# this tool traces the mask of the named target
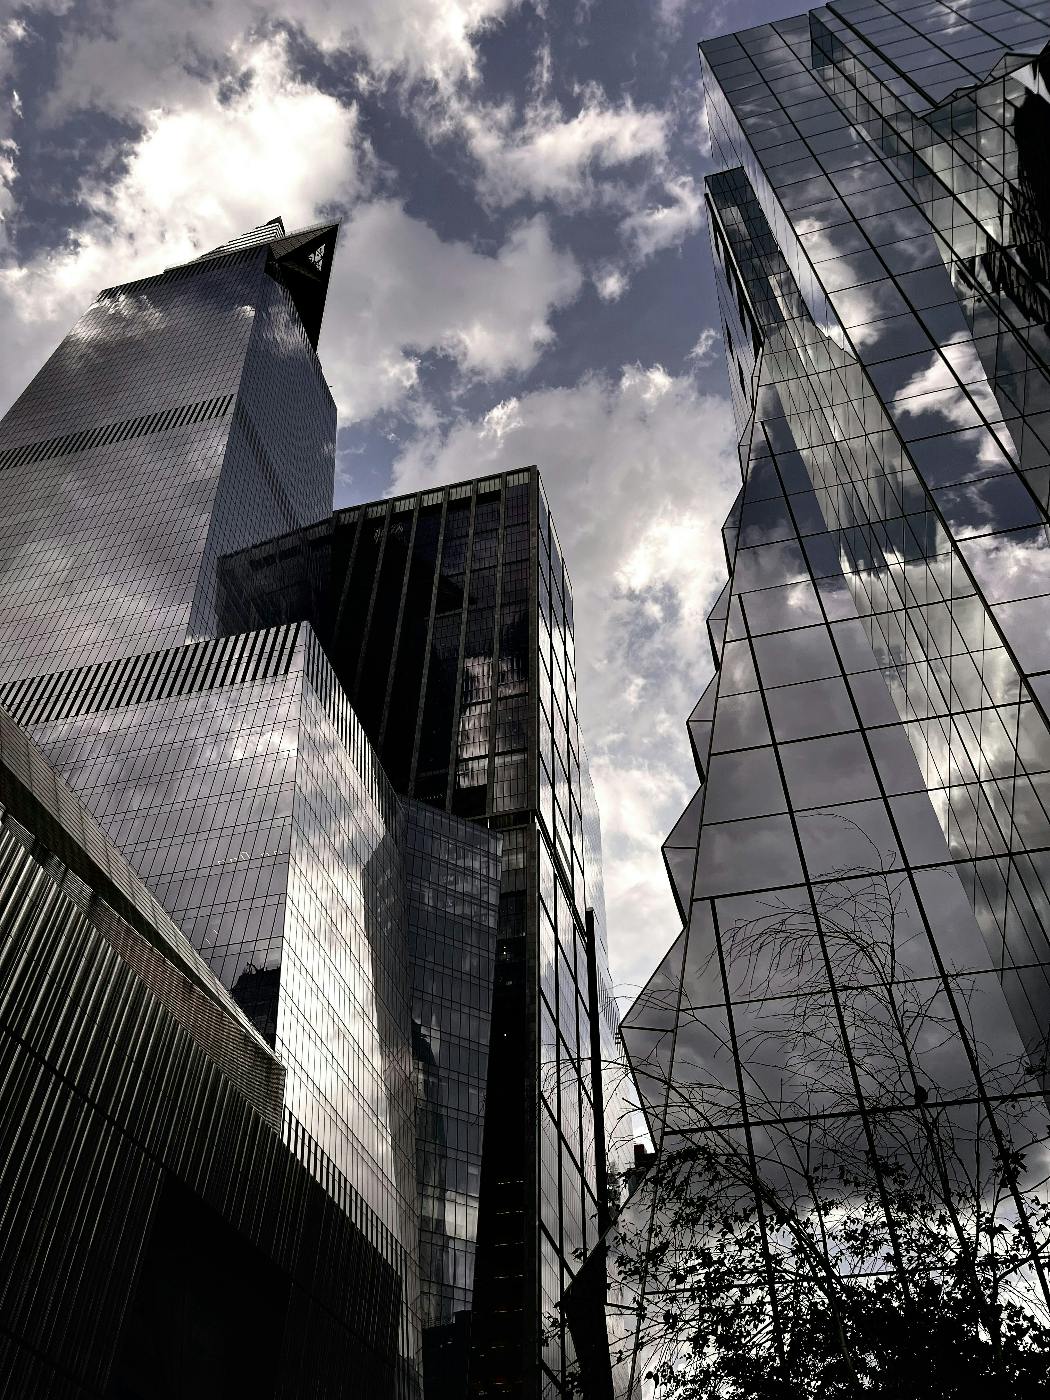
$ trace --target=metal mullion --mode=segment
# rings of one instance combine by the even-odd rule
[[[382,755],[387,729],[387,725],[394,686],[394,678],[398,668],[402,629],[407,606],[409,582],[413,568],[416,537],[421,511],[421,492],[412,511],[412,519],[397,615],[380,719],[377,748]],[[435,569],[440,560],[435,559]]]
[[[966,1030],[952,981],[947,971],[918,887],[913,866],[907,857],[898,822],[888,797],[883,779],[872,750],[869,732],[863,721],[849,681],[835,635],[826,615],[823,602],[817,589],[822,616],[842,677],[846,684],[848,698],[869,763],[896,843],[901,855],[903,871],[926,935],[927,941],[955,1022],[974,1081],[977,1096],[999,1153],[1006,1160],[1007,1145],[999,1128],[977,1059]],[[1032,1254],[1033,1263],[1044,1299],[1050,1302],[1050,1282],[1042,1265],[1020,1193],[1014,1179],[1010,1179],[1009,1186],[1011,1196],[1017,1209],[1022,1231]],[[797,527],[789,495],[784,494],[797,533]],[[816,590],[816,582],[807,561],[807,573],[811,584]],[[979,878],[976,860],[965,862],[973,865],[975,878]],[[956,863],[951,860],[949,851],[949,861],[943,864],[956,870]],[[759,682],[764,708],[766,703],[764,690]],[[778,765],[780,761],[778,746],[774,744]],[[884,1188],[879,1174],[880,1196]],[[754,648],[749,639],[754,665]],[[777,475],[780,480],[779,465],[776,465]],[[784,775],[781,769],[781,781],[784,782]],[[791,811],[791,819],[794,826],[794,815]],[[824,945],[821,933],[822,951]]]
[[[445,810],[450,811],[458,757],[458,731],[461,707],[465,640],[468,620],[470,613],[470,582],[473,574],[474,562],[473,556],[477,501],[477,482],[471,482],[470,513],[464,574],[463,594],[455,688],[449,746]]]
[[[744,633],[756,678],[765,721],[771,738],[773,753],[787,804],[787,814],[800,863],[810,909],[825,971],[835,1017],[870,1157],[875,1169],[879,1197],[886,1220],[894,1261],[900,1275],[906,1298],[910,1296],[903,1256],[885,1182],[878,1166],[876,1143],[856,1063],[824,930],[820,918],[800,833],[780,750],[777,742],[763,682],[759,671],[757,655],[744,601],[742,596],[738,598]],[[822,625],[831,640],[832,636],[830,626],[825,618]],[[835,647],[841,675],[845,675],[840,657]],[[888,812],[888,803],[884,796],[883,800]]]
[[[356,700],[361,683],[366,674],[365,658],[368,652],[374,618],[374,611],[388,543],[391,513],[391,503],[387,502],[382,518],[363,516],[362,527],[366,529],[370,527],[370,523],[375,524],[382,530],[382,534],[368,601],[360,650],[352,682],[351,695]],[[348,584],[351,575],[348,570]]]
[[[441,503],[441,516],[436,547],[434,575],[426,629],[424,656],[416,714],[409,774],[408,793],[414,794],[418,767],[419,750],[421,741],[423,715],[430,683],[433,655],[433,638],[437,602],[442,571],[446,525],[450,500],[449,491],[446,487]],[[422,494],[419,499],[421,508]]]
[[[486,816],[492,815],[495,790],[497,716],[499,704],[499,661],[501,646],[501,633],[500,624],[503,590],[503,564],[505,549],[507,498],[506,477],[501,483],[500,516],[497,539],[496,582],[494,605],[491,685],[486,764]]]

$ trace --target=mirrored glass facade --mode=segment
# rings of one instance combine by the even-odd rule
[[[314,353],[337,231],[327,224],[289,235],[276,219],[196,261],[102,293],[0,424],[5,510],[0,526],[0,682],[4,701],[184,933],[285,1067],[279,1127],[285,1141],[388,1271],[397,1319],[383,1373],[399,1396],[418,1394],[421,1380],[411,980],[407,936],[404,810],[310,627],[282,627],[216,639],[216,565],[220,556],[331,511],[336,411]]]
[[[418,802],[497,831],[501,840],[499,896],[472,1300],[469,1304],[469,1391],[476,1396],[557,1395],[574,1349],[555,1308],[605,1227],[609,1205],[604,1096],[621,1087],[607,1065],[615,1056],[616,1004],[611,994],[601,894],[600,831],[577,720],[572,591],[538,471],[531,469],[339,511],[329,521],[232,555],[219,566],[219,624],[230,633],[309,617],[393,784]],[[445,1393],[463,1395],[463,1376]]]
[[[337,230],[328,224],[289,234],[276,219],[190,263],[103,291],[0,424],[5,510],[0,526],[0,699],[152,893],[283,1067],[279,1128],[285,1141],[389,1270],[398,1325],[385,1364],[400,1397],[419,1393],[425,1359],[430,1398],[560,1394],[575,1345],[557,1306],[611,1218],[610,1173],[623,1142],[607,1143],[607,1108],[623,1126],[601,888],[600,828],[577,723],[571,587],[536,469],[331,514],[336,414],[315,353]],[[592,1339],[605,1329],[604,1286],[586,1288],[578,1325]]]
[[[285,1125],[289,1140],[319,1173],[406,1281],[403,1354],[413,1367],[418,1359],[413,1091],[401,808],[310,630],[291,627],[198,644],[10,686],[4,699],[56,770],[72,786],[286,1066]]]
[[[930,1103],[979,1152],[1002,1152],[1005,1115],[1042,1111],[1050,1004],[1050,732],[1047,725],[1047,510],[1050,468],[1045,139],[1050,113],[1045,76],[1050,6],[996,0],[843,3],[700,45],[715,164],[706,194],[721,319],[740,441],[742,487],[723,530],[730,577],[708,619],[716,672],[688,721],[701,786],[663,848],[684,928],[625,1021],[624,1035],[655,1135],[665,1146],[711,1130],[736,1135],[754,1166],[802,1182],[828,1164],[813,1160],[814,1128],[836,1114],[835,1159],[889,1160]],[[894,1006],[923,1026],[908,1073],[894,1080]]]
[[[466,1370],[475,1263],[486,1090],[500,890],[500,837],[486,828],[417,802],[406,801],[405,859],[407,886],[408,945],[412,980],[412,1027],[416,1098],[416,1165],[419,1199],[421,1314],[426,1395],[437,1396],[461,1390]]]
[[[0,524],[0,680],[5,681],[151,651],[214,633],[215,563],[220,554],[324,515],[332,506],[336,411],[306,325],[318,324],[337,231],[328,225],[288,237],[276,221],[195,262],[103,291],[0,422],[0,464],[5,506]]]
[[[0,1344],[0,1392],[26,1400],[93,1395],[122,1400],[213,1400],[247,1393],[261,1397],[342,1393],[350,1373],[365,1395],[398,1395],[397,1337],[403,1283],[386,1256],[283,1140],[285,1070],[277,1057],[86,810],[9,716],[0,711],[0,1060],[4,1068],[0,1091],[5,1146],[0,1171],[5,1225],[0,1270],[5,1319]],[[266,1345],[251,1344],[265,1326]]]

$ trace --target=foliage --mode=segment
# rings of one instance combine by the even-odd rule
[[[706,1145],[666,1154],[645,1183],[638,1202],[657,1207],[659,1226],[650,1236],[623,1226],[617,1260],[621,1278],[646,1292],[641,1334],[648,1370],[664,1395],[689,1400],[711,1397],[807,1400],[811,1397],[967,1397],[979,1393],[1033,1400],[1050,1386],[1050,1322],[1032,1274],[1032,1232],[1045,1241],[1050,1215],[1045,1199],[1026,1199],[1026,1220],[971,1215],[964,1200],[943,1201],[914,1185],[906,1168],[883,1162],[879,1171],[814,1187],[806,1211],[783,1201],[767,1186],[746,1205],[739,1158]]]

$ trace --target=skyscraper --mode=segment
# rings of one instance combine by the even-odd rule
[[[808,1145],[832,1112],[880,1170],[928,1102],[946,1124],[969,1116],[987,1153],[1002,1153],[1001,1105],[1042,1104],[1050,1014],[1050,646],[1047,620],[1050,363],[1045,139],[1050,130],[1047,54],[1050,6],[994,0],[847,0],[700,45],[716,173],[705,184],[719,305],[740,443],[742,486],[723,531],[730,576],[708,619],[716,672],[688,721],[701,786],[663,848],[684,928],[625,1021],[624,1034],[654,1132],[666,1146],[710,1129],[737,1134],[761,1170],[820,1174]],[[938,1034],[915,1038],[915,1058],[892,1093],[876,1050],[881,1011],[904,984]],[[1009,1063],[1021,1074],[1005,1098],[1002,1075]]]
[[[332,506],[336,409],[314,354],[337,232],[328,224],[287,237],[279,219],[193,262],[103,290],[0,422],[0,469],[4,476],[5,508],[0,526],[0,680],[39,675],[156,650],[214,634],[215,560],[226,551],[323,516]]]
[[[369,1252],[382,1318],[354,1292],[344,1323],[373,1338],[369,1393],[417,1394],[425,1362],[430,1397],[475,1395],[543,1395],[558,1391],[573,1344],[555,1307],[609,1218],[604,1116],[618,1090],[600,875],[600,830],[576,718],[571,592],[538,473],[534,469],[331,515],[336,414],[315,353],[337,232],[330,225],[291,234],[276,219],[191,263],[103,291],[0,424],[6,511],[0,525],[0,703],[148,888],[276,1059],[280,1099],[273,1125]],[[591,1271],[573,1314],[593,1338],[605,1326],[599,1274]],[[160,1293],[142,1327],[156,1332]]]
[[[384,1251],[354,1220],[329,1179],[327,1188],[281,1137],[286,1069],[82,805],[8,716],[0,711],[0,1054],[5,1145],[0,1170],[5,1227],[0,1272],[4,1324],[0,1338],[0,1392],[27,1400],[94,1394],[121,1400],[150,1400],[159,1395],[207,1400],[244,1393],[268,1397],[335,1393],[353,1373],[365,1394],[392,1396],[399,1391],[398,1340],[404,1282]]]
[[[463,1285],[431,1319],[434,1354],[468,1356],[471,1395],[556,1395],[572,1345],[554,1309],[609,1220],[605,1125],[620,1121],[619,1086],[607,1071],[615,1059],[616,1008],[610,989],[601,887],[600,830],[577,719],[572,592],[538,471],[529,469],[339,511],[328,521],[229,556],[219,568],[219,623],[231,633],[308,618],[394,785],[419,803],[498,831],[502,846],[487,1067],[481,1057],[489,1008],[481,981],[461,1029],[464,1086],[487,1082],[483,1113],[462,1123],[467,1211],[477,1210],[476,1255],[465,1249]],[[461,997],[459,974],[451,963],[427,980],[439,1023]],[[463,1395],[462,1362],[450,1363],[436,1394]],[[417,1000],[414,1018],[425,1018],[426,1006]]]
[[[408,818],[308,625],[217,637],[215,568],[222,554],[331,512],[336,412],[315,352],[337,230],[327,224],[291,235],[277,219],[191,263],[102,292],[0,424],[5,507],[0,527],[0,699],[156,896],[277,1055],[284,1070],[279,1128],[288,1146],[386,1266],[399,1322],[384,1363],[386,1389],[407,1396],[419,1391],[419,1242],[405,840]]]

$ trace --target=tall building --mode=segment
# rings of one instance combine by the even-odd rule
[[[1050,602],[1050,362],[1045,142],[1050,132],[1050,5],[1002,0],[842,0],[821,9],[700,45],[715,167],[705,186],[718,298],[740,444],[742,487],[723,530],[730,577],[708,619],[716,672],[688,721],[701,786],[663,849],[684,928],[625,1021],[625,1038],[658,1142],[713,1128],[737,1133],[762,1171],[801,1172],[811,1138],[832,1110],[871,1162],[885,1163],[927,1102],[948,1122],[968,1116],[989,1153],[1000,1151],[999,1105],[1038,1104],[1045,1088],[1050,996]],[[931,1032],[893,1093],[874,1049],[889,980],[920,1000]],[[1005,1065],[1020,1066],[1010,1098],[1000,1099]],[[797,1030],[821,1025],[804,1048]]]
[[[5,1226],[0,1272],[4,1324],[0,1338],[0,1392],[26,1400],[103,1396],[118,1400],[240,1395],[284,1397],[338,1393],[351,1373],[367,1395],[395,1395],[402,1282],[395,1267],[281,1137],[286,1069],[101,829],[21,730],[0,711],[0,1050],[4,1143],[0,1174]]]
[[[102,291],[0,422],[0,460],[6,504],[0,524],[0,681],[45,674],[158,650],[214,634],[215,561],[225,552],[319,517],[331,509],[336,411],[315,353],[337,230],[328,224],[289,236],[278,219],[196,261]]]
[[[344,1221],[331,1237],[362,1241],[362,1284],[347,1276],[340,1326],[369,1339],[367,1392],[409,1398],[426,1382],[429,1398],[475,1396],[558,1394],[574,1345],[556,1306],[610,1219],[605,1112],[620,1113],[600,871],[600,831],[576,717],[571,591],[538,473],[530,470],[333,514],[335,410],[315,353],[337,233],[329,224],[290,234],[275,219],[193,262],[103,291],[0,424],[5,509],[0,525],[0,705],[149,891],[157,914],[175,924],[279,1077],[272,1127]],[[593,1340],[605,1327],[600,1270],[574,1290],[573,1326]],[[166,1288],[154,1278],[141,1335],[153,1338],[183,1276]],[[311,1385],[347,1354],[341,1341],[302,1378]],[[171,1244],[178,1213],[150,1230]],[[144,1385],[142,1348],[124,1388]],[[316,1267],[328,1279],[334,1256],[319,1246]],[[172,1113],[193,1096],[191,1081],[179,1085]]]
[[[555,1311],[563,1292],[609,1222],[609,1179],[605,1126],[622,1118],[613,1064],[617,1013],[610,987],[601,886],[600,830],[577,719],[571,587],[538,471],[528,469],[335,512],[331,520],[231,555],[219,567],[220,626],[233,633],[310,619],[339,680],[394,785],[418,804],[498,832],[501,844],[497,937],[491,974],[483,946],[473,947],[467,999],[461,988],[463,955],[417,984],[416,1023],[459,1011],[460,1088],[473,1098],[487,1080],[482,1111],[460,1117],[459,1177],[467,1222],[459,1287],[432,1292],[425,1346],[441,1371],[427,1371],[428,1396],[463,1396],[465,1363],[472,1396],[558,1395],[574,1345]],[[594,1288],[588,1305],[603,1324],[601,1289]]]
[[[217,562],[226,553],[331,512],[336,412],[315,353],[336,234],[328,224],[289,235],[275,219],[198,260],[101,293],[0,424],[5,509],[0,524],[0,703],[11,713],[192,944],[283,1065],[279,1130],[286,1144],[386,1268],[397,1321],[375,1392],[410,1397],[420,1388],[419,1251],[406,813],[308,624],[218,637],[216,611]],[[470,872],[496,849],[496,838],[473,832],[474,850],[452,845],[447,868],[462,855]],[[477,869],[478,924],[486,917],[482,885],[492,871]]]

